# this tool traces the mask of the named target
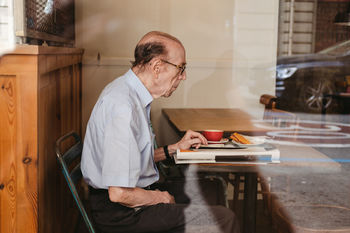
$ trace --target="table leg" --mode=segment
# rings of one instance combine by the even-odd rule
[[[255,233],[256,223],[256,210],[257,188],[257,173],[252,172],[254,173],[245,173],[244,194],[244,200],[243,221],[243,233]]]

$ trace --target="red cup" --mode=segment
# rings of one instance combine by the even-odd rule
[[[222,130],[204,130],[203,132],[203,136],[209,141],[220,141],[222,139],[224,131]]]

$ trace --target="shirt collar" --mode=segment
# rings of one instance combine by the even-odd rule
[[[127,79],[131,87],[135,90],[138,95],[143,106],[144,107],[148,107],[146,106],[150,105],[153,100],[153,98],[150,93],[141,81],[131,69],[130,68],[126,74],[128,77]]]

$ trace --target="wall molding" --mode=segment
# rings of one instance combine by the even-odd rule
[[[99,60],[96,56],[84,56],[83,59],[83,65],[90,66],[130,66],[130,61],[134,60],[132,59],[134,58],[124,57],[103,57],[101,56]],[[187,62],[187,67],[196,68],[205,68],[209,69],[216,68],[231,68],[235,65],[234,64],[232,59],[188,59]]]

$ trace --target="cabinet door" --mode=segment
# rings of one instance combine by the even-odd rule
[[[1,163],[0,175],[0,232],[16,232],[16,220],[17,216],[16,205],[16,164],[16,144],[17,122],[16,106],[17,102],[16,95],[16,80],[15,76],[4,76],[0,75],[0,149],[0,165]]]
[[[4,56],[0,58],[0,161],[0,233],[6,233],[21,232],[32,233],[37,232],[37,195],[37,119],[36,115],[37,109],[37,100],[36,96],[37,90],[37,86],[35,68],[35,59],[18,56]]]

